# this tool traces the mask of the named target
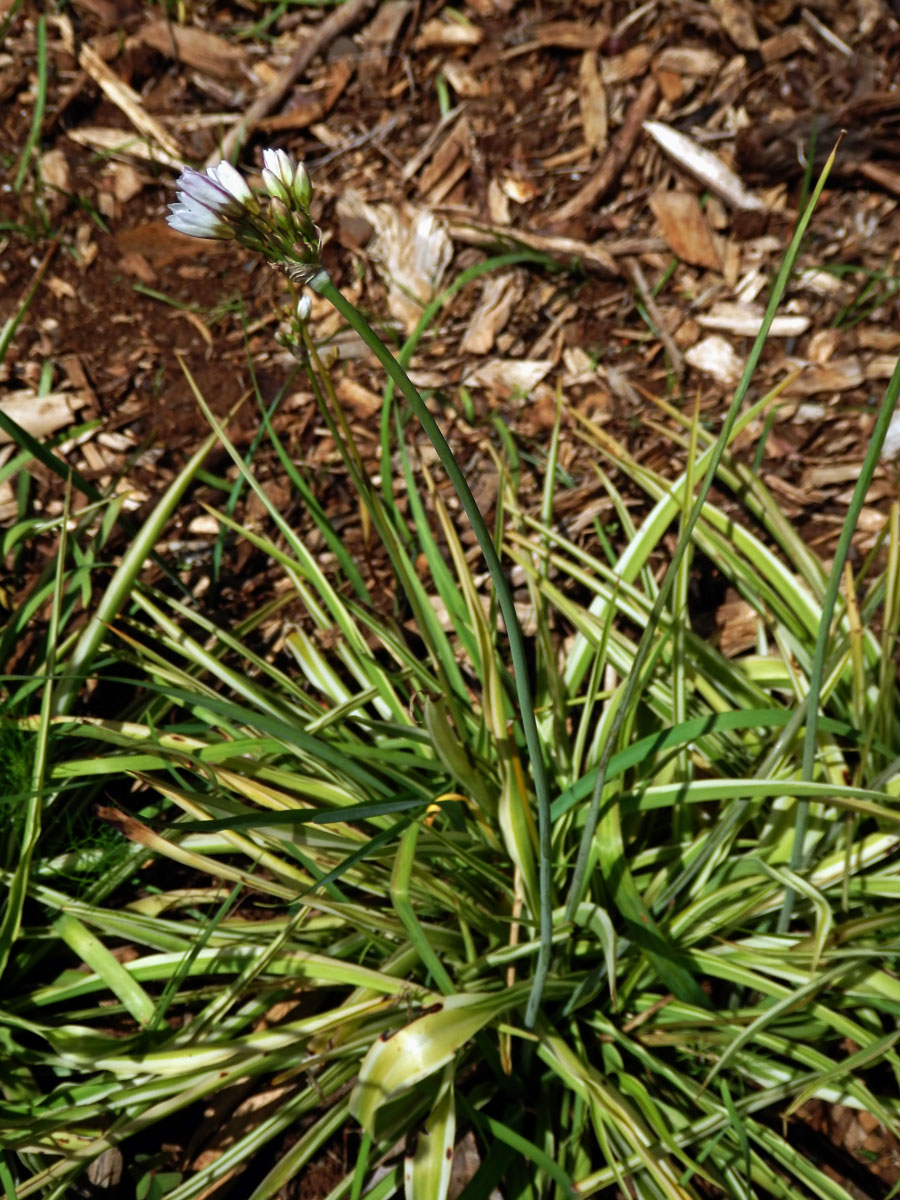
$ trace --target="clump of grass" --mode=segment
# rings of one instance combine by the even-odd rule
[[[77,637],[56,639],[41,679],[42,712],[14,723],[33,743],[31,869],[2,872],[12,894],[50,917],[6,928],[9,987],[2,1010],[5,1058],[16,1065],[0,1107],[8,1194],[62,1196],[89,1163],[179,1113],[185,1120],[233,1083],[277,1090],[278,1102],[202,1168],[167,1163],[166,1197],[191,1200],[249,1164],[265,1164],[290,1130],[301,1135],[254,1179],[250,1200],[274,1197],[348,1127],[360,1133],[359,1152],[331,1197],[445,1197],[459,1137],[472,1130],[481,1158],[469,1195],[575,1196],[847,1198],[849,1192],[793,1146],[788,1122],[808,1098],[859,1106],[898,1134],[896,1027],[900,990],[892,966],[900,858],[900,702],[891,661],[900,621],[896,586],[900,511],[893,511],[882,548],[855,576],[843,570],[850,535],[900,384],[891,380],[831,573],[798,538],[757,476],[730,455],[733,439],[775,399],[746,399],[765,328],[718,437],[662,405],[687,466],[674,481],[649,470],[583,419],[622,531],[622,545],[594,555],[567,540],[554,523],[561,417],[549,444],[541,515],[523,510],[512,472],[500,469],[497,549],[522,577],[536,628],[529,660],[536,752],[521,730],[522,705],[493,593],[470,563],[454,522],[410,435],[384,447],[399,461],[413,527],[366,473],[328,376],[305,338],[310,379],[372,529],[382,542],[417,635],[374,598],[264,413],[265,433],[338,563],[338,582],[273,505],[197,390],[214,432],[159,504],[94,606],[95,617]],[[216,518],[283,568],[298,619],[278,660],[248,648],[267,608],[226,629],[181,595],[148,586],[141,567],[215,439],[268,512],[269,530],[247,530],[226,510]],[[124,862],[83,895],[50,871],[41,830],[60,804],[99,804],[98,815],[129,847]],[[756,652],[731,660],[692,631],[686,599],[694,554],[707,556],[755,612]],[[144,697],[126,721],[72,714],[80,680],[109,662],[141,673]],[[176,885],[130,890],[135,864],[154,860],[180,872]],[[637,528],[621,491],[624,478],[647,493],[651,511]],[[542,839],[533,777],[538,758],[548,783],[547,839]],[[52,590],[60,624],[71,580],[63,547]],[[673,525],[679,546],[662,584],[652,568]],[[744,507],[743,524],[708,499],[713,480]],[[816,192],[774,289],[769,320],[785,287]],[[48,971],[49,948],[68,966]]]

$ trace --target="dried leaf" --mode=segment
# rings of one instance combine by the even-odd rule
[[[721,269],[721,263],[711,231],[694,193],[679,191],[663,191],[655,194],[649,201],[650,207],[662,227],[663,236],[676,256],[690,264],[717,270]]]
[[[431,211],[410,205],[401,210],[387,204],[369,205],[354,189],[346,189],[338,203],[339,215],[365,219],[375,231],[369,250],[388,283],[388,306],[393,316],[400,321],[407,332],[411,332],[420,318],[423,308],[430,302],[437,290],[452,256],[452,242],[443,225]]]

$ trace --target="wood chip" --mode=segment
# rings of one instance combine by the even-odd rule
[[[524,290],[522,272],[506,272],[490,275],[483,284],[481,300],[472,313],[460,347],[461,353],[487,354],[492,349],[497,335],[506,325],[514,308],[521,298]]]
[[[716,270],[721,269],[721,261],[710,229],[696,196],[692,193],[681,191],[665,191],[654,194],[649,201],[650,207],[662,227],[663,235],[676,256],[689,264]]]
[[[785,365],[789,369],[802,368],[800,375],[785,390],[785,395],[810,395],[840,392],[860,387],[864,384],[865,378],[859,361],[853,357],[842,361],[834,360],[823,366],[805,364],[804,360],[787,359]]]
[[[760,46],[752,13],[742,4],[734,0],[710,0],[710,6],[719,18],[725,32],[740,50],[755,50]]]
[[[192,26],[169,21],[158,20],[150,22],[137,31],[135,40],[151,47],[164,56],[182,61],[198,70],[216,78],[234,79],[245,73],[247,66],[247,54],[244,48],[212,33]]]
[[[644,80],[638,95],[633,102],[620,129],[616,133],[597,171],[576,193],[572,198],[551,216],[551,220],[562,223],[570,220],[601,199],[617,180],[635,146],[642,126],[656,104],[659,95],[657,82],[649,73]]]
[[[609,36],[609,27],[601,23],[590,25],[576,21],[557,20],[540,26],[535,33],[535,40],[538,46],[559,48],[582,51],[589,50],[599,50]]]
[[[655,58],[654,65],[660,69],[673,72],[677,74],[701,77],[714,76],[721,68],[723,61],[722,56],[712,49],[698,47],[674,46],[663,49]]]
[[[717,155],[703,147],[681,132],[659,121],[644,120],[643,127],[664,151],[681,167],[735,208],[760,211],[765,210],[765,204],[760,198],[747,190],[738,176]]]
[[[107,156],[115,156],[125,161],[134,158],[150,163],[162,164],[181,171],[183,164],[181,157],[170,155],[161,149],[151,140],[121,128],[92,126],[80,126],[66,131],[66,136],[79,145],[87,146]]]
[[[734,386],[740,378],[744,367],[743,359],[736,353],[731,344],[719,335],[712,335],[688,349],[684,356],[686,362],[695,369],[714,378],[729,387]]]
[[[490,359],[464,375],[463,380],[466,386],[485,388],[504,396],[509,396],[515,393],[527,394],[541,382],[553,366],[552,360],[502,359]]]
[[[590,149],[596,152],[604,152],[608,143],[608,116],[606,92],[595,52],[588,50],[582,56],[579,72],[579,103],[582,126],[585,142]]]
[[[729,302],[718,302],[706,313],[697,316],[697,320],[701,327],[730,333],[740,336],[755,337],[762,326],[764,314],[762,309],[752,305]],[[809,318],[802,315],[776,315],[770,327],[769,335],[779,337],[796,337],[806,332],[810,324]]]
[[[76,393],[51,392],[41,397],[29,389],[24,389],[0,394],[0,410],[8,417],[34,437],[40,439],[72,424],[76,414],[86,403],[85,398]],[[0,444],[6,444],[12,440],[4,431],[0,429]]]
[[[611,86],[617,85],[642,76],[646,73],[653,54],[652,46],[642,43],[633,47],[621,55],[611,56],[603,59],[601,67],[603,80],[606,85]]]
[[[802,30],[793,27],[781,31],[761,42],[759,48],[760,55],[764,63],[769,64],[788,58],[806,49],[811,49],[808,38]]]
[[[373,18],[360,34],[360,40],[365,44],[373,44],[387,47],[392,46],[398,36],[404,20],[413,7],[412,0],[382,0]]]
[[[414,44],[417,49],[424,49],[430,47],[444,47],[475,46],[480,44],[484,35],[481,29],[468,20],[444,18],[439,17],[424,22],[415,40]]]
[[[72,23],[66,14],[62,14],[55,18],[67,51],[75,57],[81,67],[98,85],[107,97],[149,143],[179,165],[183,165],[183,155],[177,140],[144,108],[142,98],[111,69],[87,42],[80,42],[77,47]]]

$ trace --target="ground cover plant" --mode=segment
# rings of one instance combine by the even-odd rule
[[[60,1196],[123,1166],[134,1194],[191,1198],[229,1187],[254,1197],[282,1195],[338,1143],[345,1153],[331,1196],[447,1196],[459,1147],[475,1145],[465,1195],[783,1196],[852,1194],[792,1139],[791,1115],[812,1098],[855,1106],[897,1133],[895,1026],[900,992],[891,964],[896,925],[898,715],[896,678],[898,509],[872,554],[852,570],[851,538],[900,390],[898,371],[884,395],[842,537],[827,569],[797,535],[757,474],[730,453],[732,442],[779,401],[777,393],[748,398],[753,372],[825,177],[798,224],[747,369],[716,437],[693,415],[660,404],[670,437],[684,447],[686,469],[672,480],[643,464],[587,416],[580,423],[621,524],[621,545],[602,558],[572,542],[556,520],[560,416],[547,452],[540,518],[522,510],[515,462],[501,460],[495,533],[474,554],[408,411],[392,404],[394,490],[367,474],[331,378],[304,326],[306,302],[292,298],[292,333],[372,534],[388,556],[402,607],[381,606],[262,409],[259,424],[338,564],[330,574],[262,488],[199,388],[195,390],[213,430],[104,579],[102,549],[119,514],[114,503],[68,499],[56,556],[7,626],[5,660],[40,603],[50,615],[26,673],[8,683],[9,839],[3,877],[9,896],[3,919],[4,1185],[9,1196]],[[223,625],[163,575],[151,583],[144,565],[214,442],[226,450],[268,517],[261,531],[217,509],[219,526],[277,562],[287,586],[239,625]],[[254,238],[266,218],[292,236],[278,245],[289,276],[331,297],[351,323],[361,320],[320,274],[307,177],[272,154],[262,203],[229,169],[184,176],[174,219],[201,234]],[[689,592],[701,554],[749,606],[753,653],[730,658],[692,629]],[[162,1149],[173,1120],[198,1125],[227,1118],[227,1134],[205,1162],[172,1161]],[[259,624],[289,603],[294,614],[281,657],[254,649]],[[499,604],[507,580],[483,571],[481,551],[495,541],[518,588]],[[87,680],[120,700],[112,716],[77,703]],[[636,526],[621,488],[627,479],[649,497],[649,514]],[[504,618],[527,634],[523,681]],[[400,395],[421,415],[419,396],[399,372]],[[536,756],[547,773],[547,812],[535,782]],[[79,831],[98,827],[118,833],[86,846]],[[390,500],[407,490],[411,524]],[[53,453],[22,440],[21,455]]]

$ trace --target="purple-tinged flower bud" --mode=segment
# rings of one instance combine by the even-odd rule
[[[236,235],[235,229],[213,211],[197,203],[180,202],[171,205],[167,219],[169,226],[178,232],[186,235],[200,238],[222,240],[233,239]]]
[[[259,203],[251,189],[241,174],[227,160],[223,160],[214,167],[207,168],[207,175],[232,196],[245,209],[255,214],[260,211]]]

